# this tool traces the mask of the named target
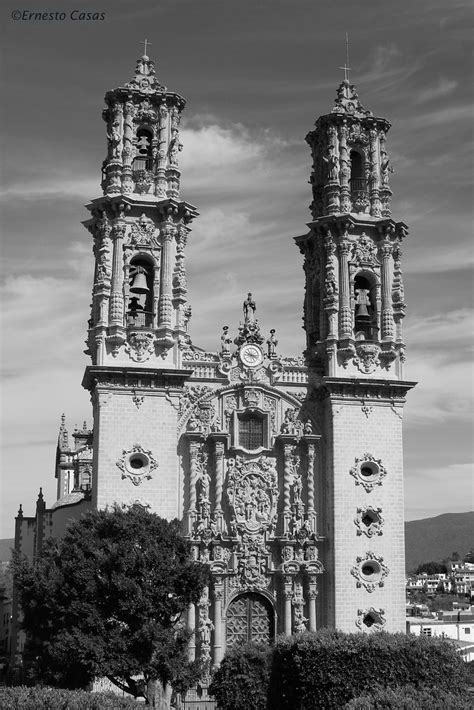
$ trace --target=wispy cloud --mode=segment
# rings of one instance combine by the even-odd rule
[[[458,85],[458,82],[454,80],[445,78],[440,78],[437,84],[429,87],[427,87],[420,92],[417,98],[417,103],[425,103],[437,99],[443,98],[451,94]]]

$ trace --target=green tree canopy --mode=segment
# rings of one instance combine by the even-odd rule
[[[36,670],[44,680],[67,687],[83,687],[94,677],[105,676],[118,686],[135,696],[144,695],[150,706],[169,708],[171,689],[182,690],[193,682],[199,674],[198,665],[187,661],[188,634],[182,620],[182,613],[191,602],[198,602],[208,577],[208,567],[191,560],[189,543],[182,537],[178,520],[168,522],[138,506],[127,509],[91,512],[70,525],[62,539],[49,539],[41,557],[33,564],[17,557],[14,562],[15,581],[24,615],[23,627],[31,637],[30,654],[36,658]]]
[[[447,573],[447,566],[442,563],[434,561],[423,563],[416,568],[415,574],[426,574],[431,575],[436,574]]]

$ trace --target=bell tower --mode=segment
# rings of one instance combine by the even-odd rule
[[[183,97],[167,89],[157,78],[154,63],[147,55],[138,59],[132,80],[106,94],[103,116],[106,126],[107,154],[102,166],[102,195],[88,205],[91,216],[84,224],[92,236],[95,264],[86,353],[91,357],[92,365],[87,368],[83,384],[91,393],[94,409],[94,455],[93,504],[100,507],[117,502],[140,500],[139,492],[147,481],[146,501],[155,512],[170,517],[178,515],[178,481],[173,421],[177,414],[171,403],[191,371],[182,368],[182,352],[190,347],[187,325],[191,311],[187,301],[185,258],[184,253],[192,219],[197,215],[196,208],[180,199],[180,173],[177,159],[182,148],[179,131],[181,113],[185,105]]]
[[[348,631],[385,629],[389,631],[405,631],[402,417],[406,392],[416,383],[403,381],[405,350],[401,328],[405,310],[400,246],[408,231],[406,225],[391,218],[389,176],[392,170],[387,151],[386,136],[391,124],[364,108],[346,75],[330,113],[320,116],[306,137],[313,159],[311,178],[312,194],[310,232],[295,239],[304,257],[305,286],[304,323],[309,381],[308,402],[323,434],[322,501],[323,534],[327,537],[324,586],[325,614],[322,624]]]

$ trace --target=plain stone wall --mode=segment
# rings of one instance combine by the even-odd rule
[[[404,549],[402,421],[388,403],[365,402],[373,409],[367,416],[362,410],[362,402],[357,400],[326,402],[325,421],[325,449],[323,479],[324,495],[323,508],[324,530],[328,537],[325,581],[326,609],[323,622],[347,632],[357,631],[358,609],[383,608],[386,621],[384,629],[391,632],[405,632],[405,574]],[[350,573],[358,556],[362,557],[369,551],[383,558],[383,563],[390,569],[382,587],[376,586],[372,592],[356,587],[357,579]],[[349,474],[357,459],[366,453],[371,454],[382,463],[388,473],[380,484],[368,492]],[[381,508],[384,521],[383,534],[370,537],[357,534],[357,527],[354,521],[358,508]]]
[[[133,391],[112,391],[108,395],[100,394],[100,403],[95,404],[94,431],[94,458],[95,464],[93,498],[94,507],[102,509],[115,503],[130,504],[137,501],[150,506],[149,510],[165,518],[170,519],[182,516],[181,501],[181,486],[179,460],[177,453],[177,412],[167,399],[164,391],[137,392],[138,396],[144,395],[144,402],[138,408],[133,400]],[[150,452],[159,465],[151,473],[152,479],[142,480],[137,486],[128,478],[122,478],[122,472],[116,464],[125,451],[130,451],[135,444]]]

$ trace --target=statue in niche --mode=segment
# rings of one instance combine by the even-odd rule
[[[323,161],[327,164],[328,172],[328,176],[331,181],[337,181],[338,177],[339,167],[339,160],[335,152],[334,146],[329,146],[329,151],[327,156],[323,156]]]
[[[383,185],[388,183],[389,173],[393,173],[393,167],[391,167],[389,159],[386,152],[382,150],[381,155],[381,176]]]
[[[201,491],[201,499],[209,500],[209,494],[211,478],[207,470],[208,469],[203,468],[202,472],[199,478],[200,487]]]
[[[110,133],[107,133],[107,137],[112,158],[116,159],[120,157],[120,148],[121,138],[119,130],[120,125],[118,121],[115,121],[111,127]]]
[[[255,321],[256,303],[252,298],[252,294],[248,293],[247,299],[243,302],[244,321],[246,325]]]
[[[228,333],[229,327],[224,325],[223,332],[221,338],[221,352],[223,356],[230,356],[230,347],[232,343],[232,339]]]
[[[270,332],[270,336],[267,341],[268,353],[268,358],[272,358],[276,357],[276,348],[278,344],[278,341],[275,336],[275,329],[271,329]]]

